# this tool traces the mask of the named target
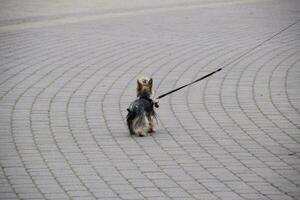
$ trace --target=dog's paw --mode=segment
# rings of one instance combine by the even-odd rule
[[[155,131],[153,128],[149,128],[147,132],[151,134],[156,132]]]
[[[147,134],[143,132],[139,132],[136,134],[140,137],[145,137],[146,135]]]

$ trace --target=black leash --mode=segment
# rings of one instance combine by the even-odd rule
[[[234,63],[235,62],[248,54],[261,46],[267,42],[271,40],[280,34],[296,24],[300,21],[300,19],[298,19],[298,20],[281,30],[267,39],[263,41],[257,45],[250,49],[233,60],[222,67],[200,78],[192,82],[177,88],[161,95],[155,98],[155,100],[158,100],[164,97],[173,93],[186,87],[202,80],[220,71],[226,67]]]
[[[202,80],[212,75],[217,72],[221,71],[223,69],[221,68],[220,68],[216,70],[196,80],[192,82],[182,86],[166,93],[161,95],[156,98],[156,99],[160,99],[164,97],[177,91],[186,87]]]

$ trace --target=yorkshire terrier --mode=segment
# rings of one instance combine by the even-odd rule
[[[152,99],[154,94],[153,87],[153,82],[152,78],[142,77],[137,80],[137,90],[136,88],[137,99],[131,103],[128,109],[127,108],[128,113],[126,118],[128,127],[130,134],[138,136],[143,137],[147,135],[147,133],[151,134],[156,131],[156,123],[157,125],[156,113],[153,106],[158,107],[158,102]]]

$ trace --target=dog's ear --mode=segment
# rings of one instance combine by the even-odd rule
[[[141,84],[140,79],[137,79],[137,84]]]
[[[137,86],[136,93],[137,91],[137,96],[139,96],[142,89],[142,85],[138,79],[137,82]]]
[[[138,80],[137,81],[137,85],[138,87],[142,87],[142,83]]]
[[[148,83],[150,83],[148,84],[152,86],[153,83],[153,79],[151,77]]]

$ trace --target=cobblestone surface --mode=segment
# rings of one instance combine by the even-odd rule
[[[100,13],[87,18],[65,19],[71,16],[43,18],[37,23],[31,20],[23,22],[0,21],[0,165],[0,199],[185,199],[278,199],[283,200],[300,199],[300,109],[300,23],[295,25],[268,43],[222,71],[207,79],[161,100],[158,112],[159,128],[155,135],[142,138],[131,137],[125,125],[126,108],[134,98],[137,77],[143,74],[153,77],[157,94],[161,94],[216,69],[300,18],[299,1],[288,0],[284,1],[221,1],[209,4],[195,2],[184,6],[157,8],[116,13],[102,17]]]

